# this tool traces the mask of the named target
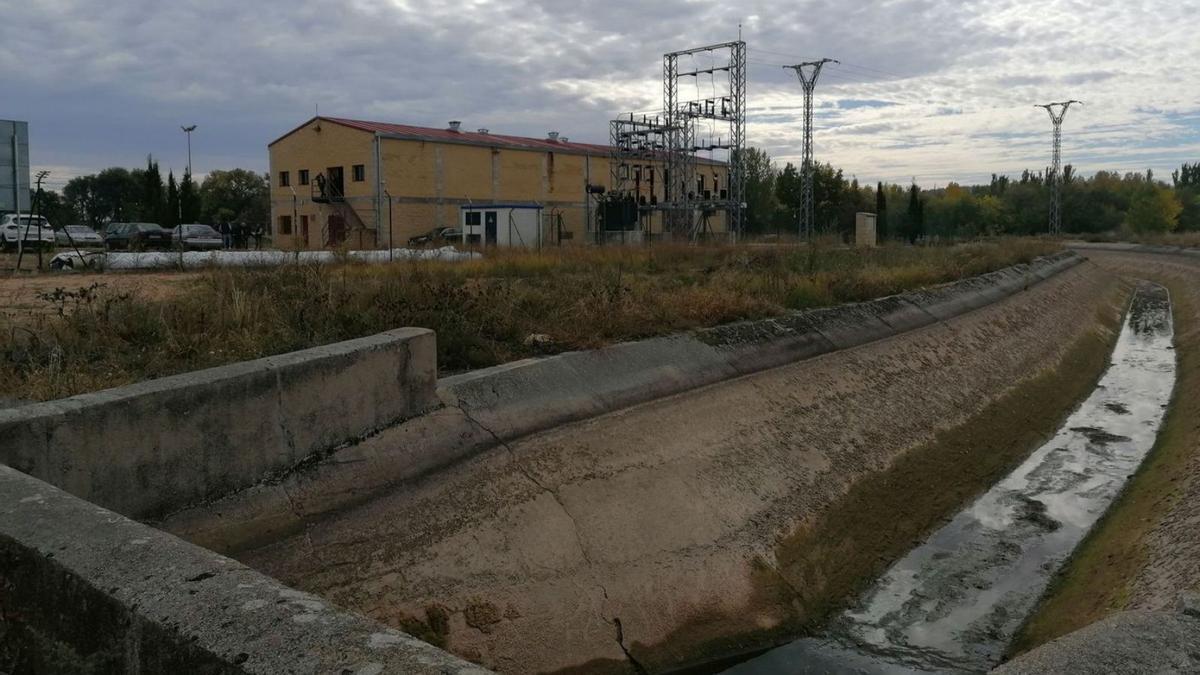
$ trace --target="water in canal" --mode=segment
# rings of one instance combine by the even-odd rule
[[[996,666],[1017,629],[1032,610],[1051,577],[1109,505],[1152,447],[1176,378],[1171,311],[1167,290],[1152,284],[1139,285],[1107,371],[1090,397],[1071,415],[1053,439],[1038,449],[1018,468],[890,568],[855,605],[835,619],[822,637],[800,639],[726,671],[730,675],[759,675],[783,673],[840,673],[981,672]]]

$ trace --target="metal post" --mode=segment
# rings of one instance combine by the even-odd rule
[[[293,207],[292,230],[291,234],[293,242],[294,254],[295,263],[299,263],[299,242],[300,238],[298,232],[299,225],[298,216],[298,197],[294,188],[289,184],[289,188],[292,194],[293,200]]]
[[[11,142],[12,146],[13,164],[13,169],[14,201],[16,221],[18,228],[18,238],[17,243],[18,251],[17,270],[19,271],[23,253],[24,233],[20,231],[21,217],[20,186],[20,173],[19,169],[20,165],[19,144],[17,128],[14,123]]]
[[[388,244],[389,262],[393,261],[394,250],[393,233],[393,217],[392,198],[389,191],[385,189],[384,193],[388,202],[388,210],[389,216],[388,220],[389,228]]]
[[[382,198],[384,190],[383,186],[384,182],[382,174],[382,166],[381,137],[380,132],[376,132],[374,136],[374,166],[376,180],[375,191],[375,244],[376,249],[379,243],[379,231],[382,225]]]
[[[37,173],[37,185],[33,203],[31,205],[31,212],[36,219],[38,236],[37,248],[38,256],[38,269],[43,270],[42,220],[41,207],[44,200],[42,194],[42,182],[50,172],[43,170]]]
[[[820,72],[826,63],[841,63],[835,59],[824,58],[817,61],[807,62],[783,67],[795,71],[804,91],[803,139],[801,212],[798,227],[798,233],[801,240],[812,237],[815,229],[815,213],[813,187],[813,177],[814,171],[812,137],[813,133],[813,95]]]
[[[181,126],[181,129],[185,132],[187,139],[187,166],[188,174],[192,176],[192,157],[190,140],[192,131],[196,129],[197,125],[193,124],[186,126]]]
[[[1061,126],[1066,113],[1070,106],[1075,103],[1084,104],[1080,101],[1072,100],[1061,102],[1055,102],[1035,106],[1046,110],[1052,122],[1053,127],[1052,138],[1052,162],[1050,174],[1047,178],[1051,192],[1049,210],[1049,231],[1052,236],[1061,235]]]

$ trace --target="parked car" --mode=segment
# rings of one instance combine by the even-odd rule
[[[84,225],[67,225],[55,231],[55,242],[60,247],[69,247],[73,245],[80,248],[91,247],[101,247],[105,244],[103,237],[91,228]]]
[[[19,221],[16,214],[6,214],[0,217],[0,247],[7,251],[17,250],[22,241],[25,248],[41,248],[48,249],[54,246],[55,238],[54,232],[48,220],[40,216],[33,216],[21,215]]]
[[[462,239],[462,230],[450,227],[438,227],[423,234],[412,237],[407,241],[410,247],[431,245],[436,244],[446,244],[461,243]]]
[[[105,248],[111,250],[123,249],[130,250],[144,250],[167,249],[170,245],[170,232],[155,223],[116,223],[109,226],[104,241]]]
[[[201,224],[183,224],[171,230],[171,246],[175,249],[179,248],[181,236],[183,243],[183,249],[188,250],[213,250],[223,248],[223,240],[221,234],[209,225]]]

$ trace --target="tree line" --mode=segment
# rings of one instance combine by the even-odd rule
[[[851,236],[856,212],[875,212],[880,238],[916,241],[926,238],[965,238],[990,235],[1027,235],[1047,232],[1051,190],[1048,171],[1025,171],[1016,178],[994,174],[988,184],[966,186],[955,183],[936,189],[923,189],[914,183],[907,186],[879,183],[873,187],[860,185],[856,178],[847,179],[841,170],[820,162],[814,166],[813,187],[815,220],[818,232]],[[1077,234],[1122,232],[1151,233],[1200,229],[1200,162],[1183,165],[1172,174],[1170,183],[1156,179],[1152,171],[1123,173],[1100,171],[1088,178],[1079,177],[1070,165],[1064,167],[1061,190],[1063,232]],[[749,233],[795,234],[799,217],[802,183],[800,170],[790,162],[780,170],[765,151],[750,147],[745,155],[747,222]]]
[[[198,186],[187,170],[178,181],[170,170],[164,182],[157,160],[149,156],[145,168],[110,167],[93,174],[72,178],[60,192],[44,190],[40,199],[40,210],[55,227],[70,224],[84,224],[100,231],[108,222],[152,222],[170,228],[182,223],[244,223],[248,225],[267,225],[269,218],[269,183],[266,175],[243,169],[211,171]]]

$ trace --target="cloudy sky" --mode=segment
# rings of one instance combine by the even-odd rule
[[[151,152],[163,167],[182,171],[187,152],[180,124],[199,124],[192,141],[195,172],[238,166],[266,170],[266,144],[312,115],[316,105],[322,114],[435,126],[451,119],[505,133],[540,135],[554,129],[573,139],[604,142],[612,115],[661,107],[661,53],[737,38],[739,23],[749,47],[749,141],[783,162],[800,155],[800,87],[783,65],[826,55],[844,61],[825,70],[817,90],[816,154],[864,180],[918,181],[927,187],[1046,166],[1050,146],[1049,119],[1032,104],[1075,97],[1087,104],[1067,114],[1063,157],[1084,171],[1155,169],[1163,178],[1182,161],[1200,161],[1200,0],[1097,2],[1074,0],[888,0],[877,2],[746,0],[718,4],[699,0],[607,0],[587,3],[545,0],[174,0],[0,0],[0,117],[30,121],[33,164],[51,170],[54,188],[71,176],[112,165],[139,166]]]

